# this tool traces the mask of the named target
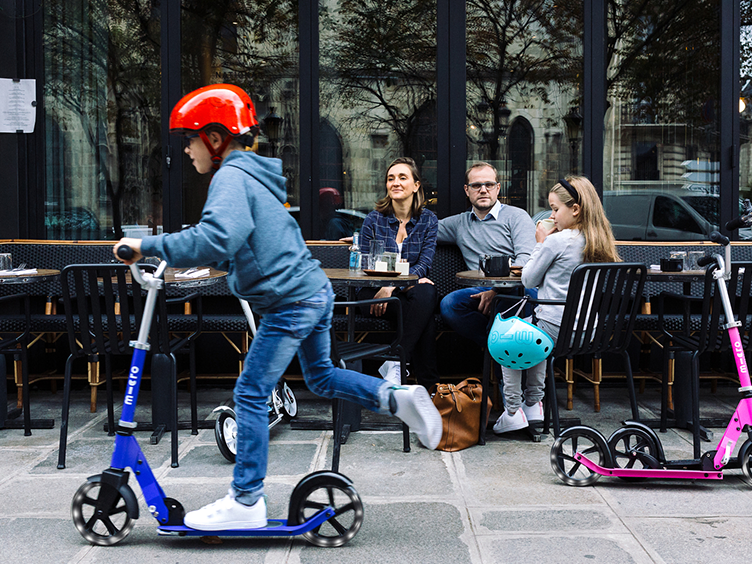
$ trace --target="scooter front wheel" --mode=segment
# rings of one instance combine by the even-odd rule
[[[296,417],[298,408],[296,397],[293,391],[285,381],[278,385],[282,402],[282,407],[285,420],[290,420]]]
[[[233,463],[236,461],[237,445],[237,434],[238,428],[234,412],[228,411],[222,411],[215,422],[215,439],[219,449],[222,454],[228,461]]]
[[[746,440],[740,448],[738,458],[742,474],[742,478],[747,484],[752,486],[752,441]]]
[[[302,535],[315,546],[324,547],[336,547],[344,545],[356,535],[362,524],[364,516],[363,505],[358,493],[353,486],[335,476],[329,477],[321,476],[321,478],[312,480],[307,484],[298,485],[301,489],[296,492],[296,507],[291,507],[291,513],[297,517],[297,522],[302,524],[327,507],[332,507],[336,513],[331,518],[315,529]]]
[[[84,483],[77,491],[73,498],[71,512],[73,521],[76,528],[85,539],[93,544],[101,546],[110,546],[121,542],[131,531],[135,523],[131,516],[138,508],[135,495],[130,487],[126,485],[116,488],[108,484],[102,483],[97,476]]]

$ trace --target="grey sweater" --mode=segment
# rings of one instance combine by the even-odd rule
[[[512,256],[512,264],[522,266],[527,262],[535,244],[535,227],[529,215],[522,209],[507,205],[502,205],[497,217],[486,216],[485,220],[481,220],[471,211],[448,217],[439,221],[438,243],[454,243],[459,247],[469,270],[478,270],[480,255],[499,255],[503,254]]]
[[[538,297],[542,299],[565,300],[567,295],[569,284],[573,270],[583,261],[582,255],[585,245],[585,239],[578,229],[568,229],[561,232],[557,232],[548,236],[543,243],[537,243],[533,250],[532,255],[522,271],[522,283],[527,288],[538,287]],[[560,326],[563,313],[563,306],[547,305],[538,305],[535,310],[537,318],[556,325]]]

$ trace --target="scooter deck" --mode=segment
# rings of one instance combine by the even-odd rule
[[[335,515],[334,508],[327,507],[302,524],[294,525],[287,525],[287,519],[268,520],[267,527],[251,529],[233,529],[214,531],[209,531],[190,528],[184,525],[174,526],[160,526],[157,530],[158,534],[164,536],[258,536],[263,537],[286,536],[296,536],[310,531],[318,527]]]

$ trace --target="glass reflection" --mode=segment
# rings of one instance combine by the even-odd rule
[[[430,207],[435,203],[437,145],[436,128],[436,0],[342,0],[322,2],[320,12],[320,148],[319,237],[333,238],[343,232],[358,229],[364,217],[384,194],[384,167],[396,156],[411,156],[419,166]]]
[[[158,2],[141,0],[72,1],[52,0],[44,3],[44,96],[46,144],[45,229],[47,239],[96,239],[120,237],[123,231],[136,235],[158,232],[162,225],[160,111],[160,26]]]
[[[182,0],[182,81],[184,94],[209,83],[233,83],[247,91],[254,103],[261,126],[261,131],[253,150],[264,156],[281,158],[283,166],[283,174],[287,178],[288,204],[294,212],[299,206],[299,71],[298,44],[298,2],[291,0]],[[183,222],[189,224],[199,221],[211,177],[197,174],[188,158],[183,158]]]
[[[674,240],[705,238],[718,222],[719,128],[717,113],[719,90],[719,63],[720,26],[717,3],[711,0],[669,0],[659,3],[609,2],[608,23],[608,84],[609,108],[606,115],[604,156],[605,190],[615,192],[606,196],[617,202],[637,193],[649,201],[672,201],[672,214],[688,219],[665,230],[663,225],[644,224],[644,217],[633,217],[627,222],[643,228],[632,238]]]
[[[548,207],[547,194],[550,187],[562,175],[578,170],[581,150],[580,141],[582,118],[579,111],[582,70],[582,33],[583,5],[581,1],[564,2],[549,0],[535,3],[495,2],[484,0],[468,0],[467,5],[467,107],[468,163],[479,159],[491,163],[498,169],[501,184],[500,201],[525,209],[532,214]]]
[[[741,0],[741,18],[740,41],[741,50],[740,71],[740,103],[739,107],[740,129],[740,164],[739,197],[752,199],[752,146],[750,142],[752,135],[752,0]],[[739,230],[740,239],[752,239],[752,230],[744,228]]]

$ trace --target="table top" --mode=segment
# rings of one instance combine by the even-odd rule
[[[222,278],[226,276],[227,272],[218,270],[208,267],[195,267],[200,270],[209,269],[209,275],[196,278],[176,278],[176,274],[189,270],[185,268],[180,268],[166,267],[163,278],[166,287],[175,288],[191,288],[203,286],[208,286],[216,283]],[[126,274],[126,281],[129,285],[132,283],[130,270]],[[117,279],[113,278],[113,283],[117,283]]]
[[[494,277],[486,276],[481,270],[469,270],[456,273],[456,280],[459,285],[466,286],[473,286],[502,288],[517,287],[522,285],[521,276]]]
[[[413,274],[394,276],[388,276],[368,275],[361,271],[352,272],[348,269],[339,269],[323,268],[324,272],[330,280],[344,283],[349,286],[375,287],[390,286],[403,286],[407,283],[413,283],[418,280],[418,276]]]
[[[174,288],[188,288],[204,286],[208,286],[217,283],[222,278],[226,276],[227,272],[208,267],[196,267],[200,270],[209,269],[209,275],[196,278],[176,278],[175,275],[188,270],[183,268],[176,268],[168,267],[165,271],[164,276],[165,284]]]
[[[0,284],[19,284],[37,282],[44,282],[53,280],[60,276],[60,271],[53,269],[37,269],[37,273],[31,273],[19,275],[0,275]]]
[[[646,280],[656,282],[695,282],[704,280],[705,274],[705,270],[686,271],[674,272],[665,272],[658,270],[649,269],[647,273]]]

